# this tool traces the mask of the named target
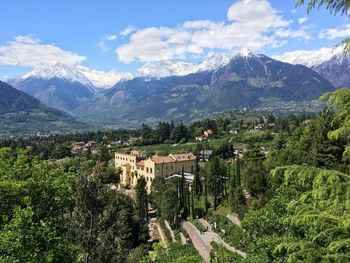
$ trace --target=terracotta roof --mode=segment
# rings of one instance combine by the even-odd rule
[[[175,161],[175,159],[171,156],[154,156],[152,158],[151,156],[151,160],[156,164],[167,163],[174,163]]]
[[[142,160],[138,162],[135,164],[138,166],[144,166],[144,160]]]
[[[178,161],[183,161],[196,160],[196,157],[191,153],[187,153],[189,154],[172,154],[173,157]]]

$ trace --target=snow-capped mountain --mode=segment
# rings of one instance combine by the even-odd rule
[[[197,64],[196,63],[182,62],[167,61],[151,63],[146,63],[134,73],[134,76],[141,77],[152,77],[161,78],[171,76],[184,76],[190,74],[199,72],[212,71],[217,69],[228,64],[231,58],[232,57],[222,54],[212,54],[201,62]]]
[[[344,47],[338,47],[336,48],[323,48],[319,50],[307,51],[302,50],[298,51],[288,52],[279,56],[274,56],[275,59],[279,60],[293,64],[301,64],[311,68],[321,75],[327,79],[336,87],[344,87],[342,86],[350,87],[350,58],[344,54]]]
[[[53,65],[40,65],[36,67],[31,71],[21,76],[20,79],[23,80],[30,78],[42,79],[47,80],[55,78],[61,79],[72,82],[76,82],[90,88],[93,87],[92,82],[80,71],[75,67],[61,63],[57,63]]]
[[[318,50],[313,50],[309,51],[303,50],[298,50],[290,52],[287,52],[281,55],[274,56],[275,59],[292,64],[301,64],[309,67],[313,67],[321,64],[329,60],[334,57],[335,58],[341,59],[344,57],[343,52],[343,48],[341,47],[337,47],[335,48],[322,48]]]
[[[60,63],[52,65],[41,65],[35,68],[31,71],[10,82],[14,87],[31,95],[43,102],[49,106],[69,113],[80,105],[85,101],[93,97],[96,92],[92,83],[88,78],[75,67]]]
[[[293,101],[296,105],[299,101],[314,100],[326,92],[334,90],[334,86],[313,70],[302,65],[295,65],[281,62],[263,55],[254,54],[247,49],[234,55],[227,65],[222,66],[221,62],[212,67],[214,63],[202,64],[202,70],[194,69],[198,72],[191,74],[185,74],[189,71],[181,71],[184,76],[153,78],[137,78],[119,83],[96,98],[76,110],[76,114],[84,118],[92,119],[97,117],[100,122],[109,123],[124,123],[137,125],[142,122],[149,122],[154,123],[161,120],[188,121],[193,121],[207,116],[211,113],[240,108],[249,107],[253,108],[261,106],[262,101],[278,101],[282,102]],[[213,61],[217,59],[212,57]]]
[[[104,88],[109,88],[113,86],[117,83],[121,81],[129,80],[133,78],[134,78],[134,74],[133,74],[129,72],[122,72],[110,71],[106,72],[104,71],[92,70],[86,67],[82,66],[77,66],[77,70],[79,70],[83,75],[84,73],[85,77],[89,79],[95,88],[103,89]]]

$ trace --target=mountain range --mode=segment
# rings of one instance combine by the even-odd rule
[[[136,126],[143,122],[154,123],[165,119],[182,120],[187,122],[199,119],[213,113],[235,108],[259,108],[264,104],[270,106],[277,101],[281,104],[288,102],[297,103],[315,100],[325,92],[331,91],[338,87],[350,84],[349,73],[349,59],[340,53],[304,58],[303,54],[290,56],[271,58],[261,54],[255,54],[248,50],[243,50],[232,56],[213,54],[200,63],[174,62],[168,61],[156,63],[149,63],[132,73],[124,73],[93,71],[81,66],[74,67],[61,64],[57,64],[50,66],[41,66],[16,79],[8,80],[13,86],[37,98],[49,106],[69,113],[76,117],[99,125]]]
[[[314,70],[322,76],[330,81],[336,88],[345,87],[350,87],[350,57],[344,54],[344,47],[340,46],[335,48],[323,48],[319,50],[315,51],[298,51],[288,52],[281,56],[273,57],[282,61],[293,64],[301,64],[306,66]]]
[[[51,132],[57,132],[79,130],[87,127],[66,113],[46,106],[37,99],[25,93],[14,88],[8,84],[0,81],[0,136],[7,135],[19,134],[23,135],[28,134],[32,134],[38,132],[42,132],[46,133]]]

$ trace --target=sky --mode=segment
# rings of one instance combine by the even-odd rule
[[[330,15],[328,11],[323,9],[311,11],[308,15],[305,7],[294,8],[296,0],[178,0],[174,1],[154,0],[130,0],[126,1],[104,0],[51,0],[13,0],[1,2],[0,31],[0,80],[18,76],[39,65],[54,64],[58,62],[74,66],[83,66],[91,70],[122,72],[132,72],[146,63],[165,61],[175,61],[198,62],[206,58],[209,54],[218,53],[232,54],[244,48],[248,48],[255,52],[273,56],[297,50],[317,50],[324,47],[332,47],[344,38],[350,36],[350,24],[347,17]]]

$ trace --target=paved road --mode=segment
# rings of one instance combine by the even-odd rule
[[[241,257],[246,257],[246,253],[243,252],[231,246],[221,239],[219,235],[211,230],[210,224],[204,219],[199,220],[203,225],[204,227],[210,229],[202,233],[197,229],[194,225],[187,221],[182,221],[182,227],[186,230],[190,237],[194,246],[200,255],[201,255],[205,262],[210,262],[210,252],[213,247],[209,244],[214,241],[223,246],[230,251],[237,254],[243,256]]]
[[[187,232],[191,240],[193,245],[205,262],[209,263],[210,261],[210,251],[212,247],[205,242],[202,237],[201,234],[195,226],[191,223],[187,221],[182,221],[182,226]]]
[[[220,244],[230,251],[239,255],[243,257],[246,257],[246,253],[239,250],[232,246],[231,246],[221,239],[221,237],[215,232],[211,231],[210,224],[204,219],[200,219],[200,221],[203,225],[205,227],[209,226],[209,231],[204,232],[201,236],[202,236],[203,240],[205,243],[210,245],[210,242],[213,241],[218,242],[216,243]]]

